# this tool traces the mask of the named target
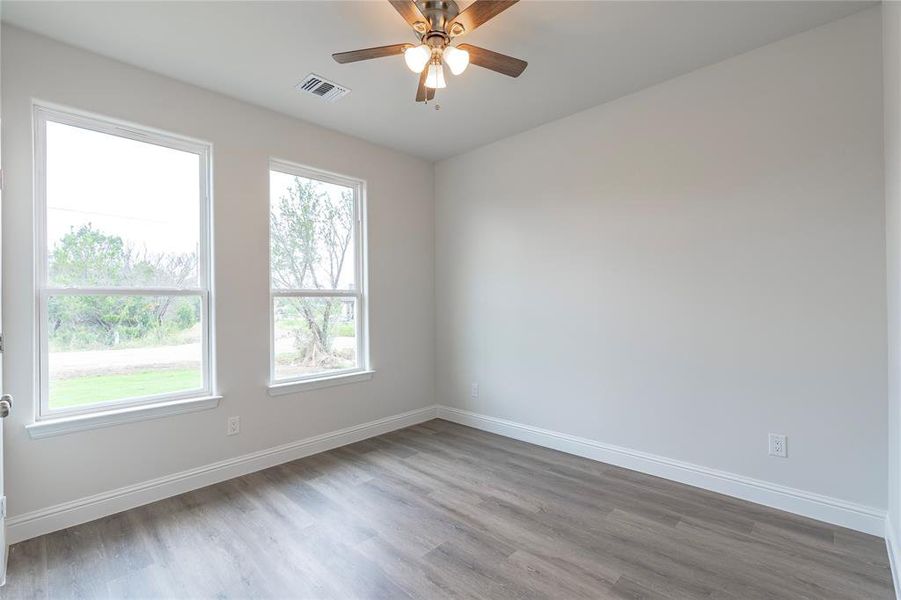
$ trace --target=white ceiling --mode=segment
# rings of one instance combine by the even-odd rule
[[[330,53],[415,40],[411,29],[385,0],[312,2],[27,2],[3,1],[2,20],[153,71],[406,152],[432,159],[444,158],[598,104],[872,6],[869,2],[772,1],[660,2],[522,1],[461,40],[527,60],[530,67],[515,80],[474,66],[457,78],[448,74],[448,88],[439,91],[440,110],[413,101],[417,80],[399,56],[346,65],[335,64]],[[292,87],[311,71],[351,88],[352,94],[332,105],[298,93]]]

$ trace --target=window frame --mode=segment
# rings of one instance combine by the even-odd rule
[[[191,399],[208,399],[214,397],[216,384],[215,374],[212,233],[212,145],[206,142],[107,117],[52,105],[35,102],[33,106],[35,238],[35,326],[37,365],[36,374],[38,394],[35,422],[88,416],[126,409],[158,406]],[[47,121],[199,155],[199,197],[198,278],[197,287],[50,287],[48,282],[47,213],[46,173],[47,147],[46,127]],[[201,353],[202,387],[189,390],[99,402],[81,407],[51,409],[49,405],[49,340],[47,322],[49,297],[60,295],[182,296],[199,297],[202,328]]]
[[[369,350],[368,315],[368,272],[366,242],[366,180],[343,175],[276,158],[270,158],[267,174],[268,199],[267,204],[267,259],[270,297],[269,302],[270,329],[269,336],[269,392],[288,393],[296,389],[317,389],[326,385],[361,380],[360,376],[371,374]],[[350,188],[354,190],[354,290],[304,288],[296,289],[278,289],[273,286],[272,271],[272,249],[271,230],[272,206],[271,171],[301,177]],[[275,303],[277,298],[293,298],[342,297],[355,299],[356,339],[356,366],[352,368],[331,370],[288,378],[275,378]]]

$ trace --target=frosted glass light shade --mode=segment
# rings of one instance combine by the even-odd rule
[[[451,46],[447,46],[443,53],[443,59],[454,75],[460,75],[465,71],[469,63],[469,54],[467,51]]]
[[[446,83],[442,65],[440,64],[433,63],[429,65],[425,83],[425,87],[432,88],[446,88]]]
[[[404,55],[405,61],[408,67],[415,73],[421,73],[431,58],[431,50],[425,43],[418,46],[411,47],[405,50]]]

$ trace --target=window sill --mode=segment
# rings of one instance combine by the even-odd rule
[[[375,372],[374,370],[365,370],[305,380],[270,384],[268,391],[269,396],[278,396],[295,393],[360,382],[372,379]]]
[[[32,439],[38,439],[121,424],[216,408],[222,396],[206,396],[202,397],[163,402],[147,405],[110,410],[91,414],[56,418],[41,420],[25,426]]]

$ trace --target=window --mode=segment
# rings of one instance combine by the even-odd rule
[[[366,350],[366,305],[363,243],[362,212],[364,187],[362,182],[274,160],[270,166],[270,227],[271,339],[270,376],[273,384],[296,382],[364,371],[368,368]]]
[[[209,233],[210,146],[201,143],[86,116],[35,106],[37,258],[40,419],[212,395]]]

